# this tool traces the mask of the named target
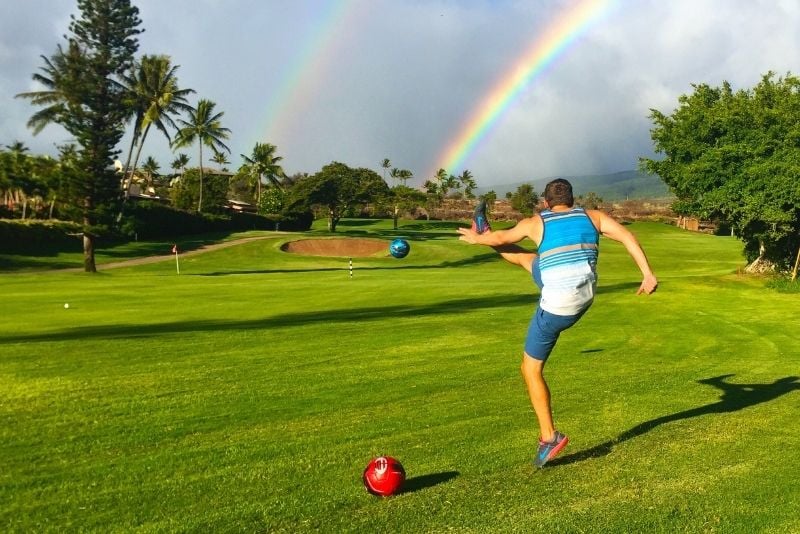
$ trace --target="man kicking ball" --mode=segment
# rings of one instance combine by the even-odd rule
[[[656,290],[658,283],[645,254],[634,235],[608,215],[600,211],[574,207],[572,185],[565,179],[556,179],[547,184],[543,196],[544,211],[522,220],[509,230],[491,231],[485,212],[485,202],[481,202],[476,209],[471,229],[459,228],[460,239],[470,244],[486,245],[495,249],[505,260],[522,267],[530,272],[541,293],[538,307],[529,324],[521,369],[540,428],[539,448],[533,463],[539,468],[558,455],[568,442],[568,437],[555,429],[553,423],[549,389],[543,377],[543,368],[561,332],[575,324],[592,304],[597,286],[596,268],[600,234],[622,243],[641,271],[643,279],[636,294],[651,294]],[[527,251],[514,244],[527,237],[537,245],[537,254]]]

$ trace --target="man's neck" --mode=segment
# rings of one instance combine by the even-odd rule
[[[572,210],[573,206],[569,206],[561,204],[553,206],[552,205],[549,209],[554,212],[560,212]]]

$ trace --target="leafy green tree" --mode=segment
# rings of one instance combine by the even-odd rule
[[[398,226],[399,213],[412,210],[425,203],[426,198],[426,194],[416,189],[410,188],[404,185],[398,185],[390,189],[389,199],[392,207],[393,219],[393,228],[396,230]]]
[[[679,106],[670,116],[652,109],[650,117],[654,124],[651,134],[656,152],[662,159],[641,158],[641,168],[660,177],[677,197],[674,207],[679,214],[720,221],[732,227],[734,232],[743,242],[749,270],[789,265],[800,246],[800,133],[800,79],[791,75],[779,79],[771,72],[763,76],[755,88],[733,91],[728,81],[716,88],[705,84],[693,85],[693,93],[679,97]]]
[[[491,190],[480,197],[486,201],[487,212],[491,212],[491,209],[497,199],[497,193],[493,190]]]
[[[31,178],[32,165],[29,150],[22,142],[16,141],[10,145],[6,145],[6,150],[0,152],[0,186],[4,190],[5,204],[12,212],[19,203],[25,203],[26,194],[32,189]]]
[[[196,91],[189,89],[179,89],[176,74],[178,66],[172,66],[169,56],[161,55],[145,55],[137,65],[133,73],[123,78],[133,110],[134,120],[132,140],[123,169],[123,177],[128,178],[125,195],[127,199],[140,155],[151,126],[155,126],[171,142],[170,129],[177,129],[173,117],[181,113],[192,111],[192,107],[187,103],[186,96]],[[136,147],[136,154],[131,168],[131,157]]]
[[[42,83],[46,90],[20,94],[35,105],[45,106],[28,121],[36,133],[49,123],[58,123],[73,136],[80,148],[75,166],[70,168],[68,193],[71,207],[71,216],[82,223],[84,258],[84,269],[88,272],[96,272],[94,249],[96,237],[111,225],[120,200],[119,179],[113,168],[113,161],[118,152],[116,148],[124,132],[124,125],[130,114],[130,107],[119,80],[132,68],[138,45],[139,24],[138,9],[127,0],[78,0],[78,15],[72,15],[66,51],[60,46],[34,79]]]
[[[11,174],[11,169],[10,156],[8,152],[4,150],[0,150],[0,191],[3,195],[3,204],[1,209],[10,209],[12,205],[12,200],[13,184]]]
[[[281,181],[284,190],[290,189],[300,181],[308,177],[308,173],[296,173],[292,175],[284,175]]]
[[[538,204],[538,197],[532,185],[527,183],[520,185],[510,198],[512,207],[519,212],[526,216],[531,216]]]
[[[324,167],[317,173],[298,182],[291,191],[291,199],[288,204],[291,209],[295,209],[303,207],[322,207],[326,209],[328,214],[328,230],[334,233],[342,216],[359,206],[372,201],[388,193],[388,187],[385,181],[376,173],[370,169],[360,168],[353,169],[343,163],[333,162]]]
[[[286,175],[279,163],[283,158],[276,155],[277,146],[269,143],[256,143],[250,156],[241,155],[245,162],[241,169],[244,172],[250,177],[251,182],[255,185],[256,195],[256,202],[260,207],[261,201],[262,181],[265,179],[274,187],[282,189],[281,179]]]
[[[283,189],[276,187],[268,187],[263,193],[259,204],[258,205],[258,212],[262,214],[278,214],[282,212],[286,204],[287,193]]]
[[[186,170],[180,180],[177,181],[171,189],[170,194],[174,207],[187,211],[196,210],[199,200],[201,181],[201,174],[199,168],[192,168]],[[203,177],[204,212],[220,214],[224,212],[227,204],[229,185],[227,176],[222,176],[207,172]]]
[[[244,166],[241,166],[229,179],[229,198],[239,201],[253,204],[257,207],[255,198],[253,193],[250,174]]]
[[[203,212],[203,183],[204,179],[203,162],[203,150],[204,145],[217,152],[226,151],[230,153],[230,149],[222,141],[228,139],[230,130],[221,126],[220,120],[224,112],[214,113],[215,103],[209,100],[201,99],[198,103],[197,108],[189,111],[189,120],[177,119],[182,127],[176,135],[174,146],[178,148],[189,146],[197,140],[199,148],[199,190],[197,212]]]

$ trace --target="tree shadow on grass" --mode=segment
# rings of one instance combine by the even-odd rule
[[[393,263],[388,265],[374,266],[360,266],[358,261],[373,261],[380,258],[371,257],[365,258],[355,258],[354,263],[354,271],[357,275],[358,271],[405,270],[425,270],[455,267],[492,262],[499,258],[496,254],[488,253],[451,261],[446,261],[435,264],[422,265]],[[285,274],[289,273],[328,272],[340,271],[344,273],[349,272],[349,265],[344,265],[340,267],[302,268],[238,270],[206,272],[190,274],[190,276],[218,276],[264,274]],[[343,259],[348,257],[339,255],[338,259]]]
[[[696,381],[699,383],[713,386],[721,390],[722,394],[720,400],[716,402],[646,421],[624,432],[615,438],[588,449],[564,456],[551,461],[548,465],[564,465],[604,456],[612,452],[614,446],[644,434],[661,425],[675,421],[711,414],[720,414],[736,412],[748,407],[771,401],[784,395],[800,389],[799,377],[791,376],[779,379],[767,384],[733,384],[724,380],[735,375],[733,373]]]
[[[412,493],[447,482],[460,475],[459,471],[449,471],[445,472],[437,473],[413,477],[406,480],[402,487],[401,494]]]
[[[26,258],[24,259],[19,256],[5,255],[0,255],[0,273],[10,273],[20,271],[27,271],[31,272],[40,271],[48,271],[71,268],[76,266],[75,262],[70,260],[56,261],[52,261],[45,259],[39,260],[47,255],[37,253],[35,257]]]
[[[420,305],[395,305],[352,308],[342,308],[297,312],[246,320],[198,320],[167,322],[151,324],[117,324],[75,327],[57,331],[40,333],[25,333],[0,336],[0,344],[36,341],[61,341],[93,338],[98,339],[113,338],[147,338],[167,334],[198,332],[262,330],[273,328],[291,327],[317,323],[327,324],[361,322],[376,320],[384,321],[389,318],[421,317],[431,315],[461,314],[467,310],[506,308],[524,306],[534,307],[535,300],[531,294],[508,294],[456,299]]]

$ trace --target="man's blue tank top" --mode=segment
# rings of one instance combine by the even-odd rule
[[[575,315],[586,309],[593,300],[597,284],[596,267],[598,255],[599,233],[583,208],[573,208],[567,211],[554,212],[549,210],[542,211],[540,215],[543,221],[543,237],[538,249],[537,267],[539,272],[534,274],[541,286],[540,308],[556,315]]]

